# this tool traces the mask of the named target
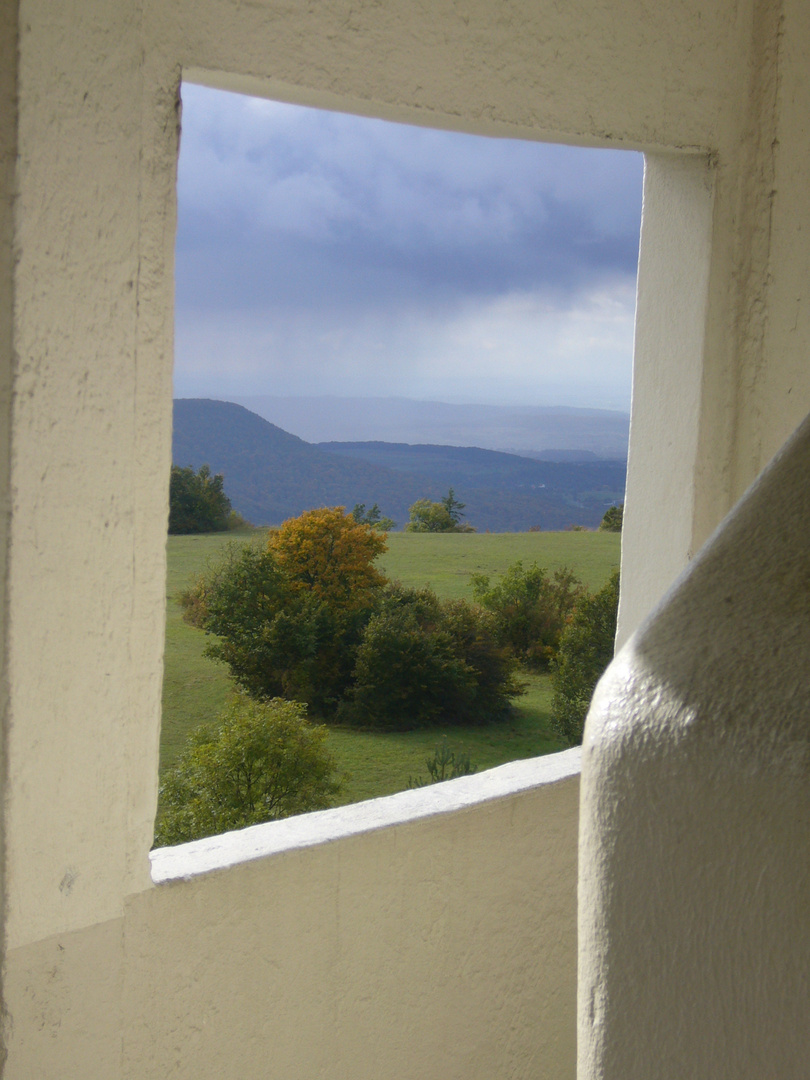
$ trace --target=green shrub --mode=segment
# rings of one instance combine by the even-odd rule
[[[227,706],[216,729],[199,728],[192,736],[176,763],[165,773],[160,790],[160,811],[155,838],[156,846],[172,845],[329,806],[338,789],[333,758],[325,747],[326,729],[307,722],[304,706],[296,702],[276,700],[260,703],[239,695]]]
[[[465,504],[455,499],[454,490],[450,488],[447,496],[436,503],[424,498],[416,501],[409,509],[409,521],[405,527],[405,532],[465,533],[475,531],[474,527],[460,522]]]
[[[463,776],[474,774],[477,770],[477,766],[471,764],[469,754],[465,752],[451,748],[445,739],[434,751],[432,757],[426,759],[425,763],[430,779],[426,780],[421,777],[409,777],[408,784],[408,789],[415,789]]]
[[[599,530],[613,532],[621,532],[623,524],[623,514],[624,504],[611,506],[605,513],[599,526]]]
[[[619,573],[617,569],[599,592],[580,601],[571,621],[562,634],[558,653],[552,665],[552,682],[554,688],[551,723],[554,730],[570,745],[581,744],[584,722],[596,684],[613,657],[616,631],[619,593]]]
[[[532,670],[545,670],[556,653],[563,630],[584,590],[580,581],[568,567],[559,568],[551,577],[535,563],[526,570],[519,560],[510,566],[502,578],[493,585],[488,576],[480,574],[472,575],[473,594],[476,601],[492,613],[498,642],[509,648],[517,659]]]
[[[255,544],[230,541],[216,559],[210,559],[204,572],[195,578],[189,588],[179,594],[178,601],[183,611],[183,620],[198,628],[207,629],[209,621],[215,617],[222,620],[223,627],[227,626],[229,617],[240,624],[246,620],[254,625],[268,612],[265,603],[281,591],[280,575],[273,559],[268,557],[266,551]],[[235,610],[234,605],[239,605],[239,613]]]
[[[224,480],[222,474],[212,475],[208,466],[204,464],[196,474],[192,467],[182,468],[173,464],[170,476],[170,509],[168,530],[170,534],[189,534],[225,531],[229,528],[232,511],[230,501],[224,493]]]
[[[337,713],[339,722],[374,730],[408,730],[421,727],[481,724],[506,719],[512,713],[509,699],[522,691],[514,676],[514,661],[496,641],[489,614],[463,601],[440,601],[430,589],[417,590],[391,586],[370,621],[358,649],[353,675],[354,685]]]

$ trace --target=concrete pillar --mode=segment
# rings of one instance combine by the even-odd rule
[[[810,664],[810,576],[806,551],[810,528],[810,420],[748,493],[651,619],[632,637],[600,683],[586,726],[582,782],[579,897],[579,1080],[680,1080],[684,1077],[710,1077],[714,1080],[760,1080],[764,1075],[797,1080],[807,1075],[807,1034],[810,1028],[807,958],[810,948],[807,898],[810,887],[810,714],[806,682]]]
[[[137,11],[99,0],[65,0],[29,6],[15,34],[12,5],[6,5],[5,45],[19,66],[2,64],[3,93],[17,102],[16,147],[13,109],[2,111],[3,188],[0,302],[7,314],[0,346],[0,409],[6,409],[9,462],[0,446],[1,538],[8,537],[4,614],[7,675],[5,808],[7,893],[6,928],[9,947],[121,915],[125,895],[149,884],[148,859],[156,794],[164,603],[164,552],[170,451],[173,199],[160,202],[154,191],[172,190],[176,147],[175,76],[146,79]],[[9,185],[13,193],[13,236],[8,236]],[[153,182],[158,160],[165,185]]]

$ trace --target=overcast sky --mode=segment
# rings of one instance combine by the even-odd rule
[[[185,84],[178,192],[175,392],[179,396],[307,395],[382,396],[505,404],[561,404],[628,409],[643,165],[639,154],[475,137],[371,120],[228,94]]]

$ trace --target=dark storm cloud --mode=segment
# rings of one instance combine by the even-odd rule
[[[384,123],[186,87],[179,191],[181,208],[177,245],[178,315],[193,311],[247,313],[320,309],[353,312],[455,309],[459,304],[519,292],[541,293],[558,306],[574,303],[577,295],[616,279],[632,280],[636,272],[642,164],[638,155],[490,139]]]

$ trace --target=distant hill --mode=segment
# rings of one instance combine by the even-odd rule
[[[466,518],[480,528],[518,532],[542,521],[542,528],[565,528],[572,524],[598,525],[606,507],[624,500],[626,463],[612,461],[548,462],[481,448],[387,443],[383,442],[339,443],[318,443],[323,450],[370,464],[386,467],[406,476],[427,476],[445,493],[451,486],[467,505]]]
[[[522,531],[534,526],[544,529],[563,529],[575,524],[596,527],[606,507],[623,498],[625,464],[616,462],[546,462],[474,447],[418,446],[378,442],[310,444],[234,403],[200,399],[177,399],[174,404],[173,461],[180,466],[208,464],[214,472],[225,475],[225,489],[235,509],[255,524],[274,524],[316,506],[378,503],[382,512],[404,526],[409,506],[418,498],[439,499],[452,485],[458,498],[467,504],[465,519],[481,531]]]
[[[416,445],[374,441],[370,442],[325,442],[316,444],[321,450],[409,474],[428,475],[444,487],[465,485],[471,488],[495,488],[512,491],[545,489],[563,494],[602,491],[607,495],[623,494],[626,468],[625,462],[603,461],[594,458],[584,461],[551,462],[477,447],[461,447],[441,445]]]
[[[237,404],[205,399],[178,399],[174,401],[173,463],[183,466],[208,464],[214,473],[224,473],[226,492],[234,508],[255,525],[276,524],[309,508],[327,505],[344,505],[350,508],[359,502],[379,502],[385,513],[402,522],[407,518],[407,506],[423,494],[425,483],[416,478],[405,481],[387,468],[343,458],[328,453],[279,428]]]
[[[610,410],[558,407],[456,404],[395,398],[282,397],[256,396],[233,399],[271,422],[311,442],[334,441],[384,441],[397,443],[472,446],[558,460],[592,456],[603,459],[627,460],[629,414]]]

